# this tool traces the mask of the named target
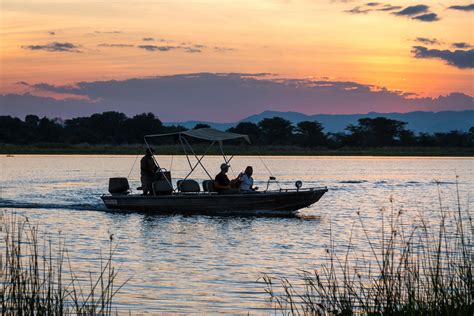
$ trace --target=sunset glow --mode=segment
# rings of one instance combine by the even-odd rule
[[[473,44],[473,13],[471,9],[461,10],[449,8],[455,5],[468,7],[471,3],[465,0],[425,1],[422,6],[418,1],[379,2],[322,0],[272,1],[163,1],[143,0],[139,1],[53,0],[3,0],[1,6],[0,56],[1,94],[29,92],[39,96],[46,93],[19,83],[63,85],[84,81],[121,80],[131,78],[205,72],[214,73],[271,73],[273,78],[311,78],[338,81],[350,81],[395,91],[414,93],[421,97],[436,97],[454,92],[474,95],[472,63]],[[464,64],[456,64],[454,52],[458,50],[465,51]],[[416,14],[404,14],[404,7],[418,10]],[[447,57],[439,57],[440,51],[449,51]],[[456,48],[455,43],[465,44],[463,48]]]

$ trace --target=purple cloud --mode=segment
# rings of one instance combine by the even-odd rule
[[[176,46],[165,46],[147,45],[139,45],[138,48],[146,50],[152,52],[158,51],[163,52],[165,52],[179,48]]]
[[[428,14],[419,15],[411,18],[413,19],[422,21],[427,22],[432,22],[440,20],[436,13],[426,13]]]
[[[417,37],[415,40],[417,42],[427,45],[439,45],[443,43],[441,42],[435,38],[430,39],[430,38],[421,37]]]
[[[134,47],[134,45],[130,44],[119,44],[121,43],[115,44],[102,43],[97,45],[99,47],[112,47],[119,48]]]
[[[404,9],[400,11],[392,13],[395,15],[402,16],[412,16],[427,12],[429,9],[429,7],[425,5],[416,5],[414,6],[409,6]]]
[[[448,65],[454,66],[460,69],[469,69],[474,68],[474,49],[468,50],[457,50],[453,51],[447,50],[429,49],[425,47],[419,46],[413,46],[412,52],[415,58],[432,58],[444,60]]]
[[[461,94],[453,94],[449,96],[436,98],[415,98],[404,93],[348,81],[288,79],[266,79],[264,74],[245,74],[233,73],[227,74],[195,73],[189,74],[105,81],[81,82],[72,85],[58,86],[45,83],[33,85],[30,87],[52,93],[75,95],[87,100],[69,100],[55,101],[32,96],[16,95],[1,99],[0,115],[10,115],[14,113],[23,116],[29,113],[53,117],[60,116],[64,118],[112,110],[119,111],[129,115],[146,112],[153,112],[165,121],[201,120],[224,121],[235,121],[247,116],[267,110],[282,111],[295,111],[311,114],[317,113],[336,114],[367,113],[372,111],[383,112],[404,112],[420,110],[436,111],[447,110],[462,110],[474,108],[474,98]]]
[[[465,11],[467,12],[471,11],[474,11],[474,4],[470,4],[468,5],[454,5],[447,8],[449,9],[461,11]]]
[[[68,42],[61,43],[59,42],[53,42],[43,45],[30,45],[20,46],[24,49],[27,49],[35,51],[40,50],[42,50],[50,52],[73,52],[80,53],[79,46]]]
[[[467,43],[463,42],[457,42],[452,44],[452,47],[460,49],[465,49],[472,48],[473,46]]]

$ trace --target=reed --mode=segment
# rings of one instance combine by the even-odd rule
[[[395,211],[393,205],[389,211],[383,210],[381,216],[381,236],[373,236],[365,225],[362,216],[358,213],[358,220],[368,246],[366,252],[356,251],[350,241],[344,254],[337,254],[333,245],[326,250],[326,262],[313,271],[301,271],[301,280],[296,283],[284,278],[275,278],[268,275],[262,276],[267,292],[276,311],[286,315],[321,315],[325,314],[338,315],[364,314],[369,315],[474,315],[473,244],[474,229],[469,209],[462,210],[459,197],[459,190],[456,184],[456,206],[451,211],[443,205],[439,190],[439,213],[434,225],[422,216],[413,224],[404,223],[403,210]]]
[[[116,247],[113,246],[113,236],[110,236],[109,254],[104,258],[100,258],[100,270],[94,273],[90,272],[86,275],[77,275],[72,268],[64,238],[58,236],[54,241],[45,239],[40,241],[37,227],[33,226],[27,218],[21,218],[15,214],[4,212],[0,215],[0,235],[2,239],[0,246],[0,312],[4,315],[109,315],[113,313],[113,298],[125,283],[115,286],[117,271],[112,264],[112,260]]]

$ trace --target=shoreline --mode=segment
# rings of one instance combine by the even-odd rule
[[[411,156],[434,157],[474,157],[474,148],[444,147],[391,147],[369,148],[341,148],[337,149],[319,148],[305,148],[294,146],[241,146],[229,145],[224,147],[224,151],[228,155],[245,156],[257,155],[266,156],[385,156],[402,157]],[[0,144],[0,154],[10,156],[26,154],[31,155],[53,155],[57,154],[64,155],[133,155],[142,154],[144,150],[144,145],[71,145],[49,144],[21,145]],[[183,152],[180,146],[168,145],[161,145],[159,146],[153,146],[157,155],[182,155]],[[221,154],[218,148],[208,151],[208,155],[219,155]],[[204,152],[204,146],[197,144],[195,147],[197,153]]]

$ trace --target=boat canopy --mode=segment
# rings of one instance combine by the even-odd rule
[[[145,138],[150,138],[166,136],[177,135],[183,135],[191,137],[215,142],[215,141],[220,142],[233,139],[244,138],[250,144],[250,140],[248,135],[228,132],[221,131],[213,128],[201,128],[199,129],[190,130],[179,132],[163,134],[145,135]]]

